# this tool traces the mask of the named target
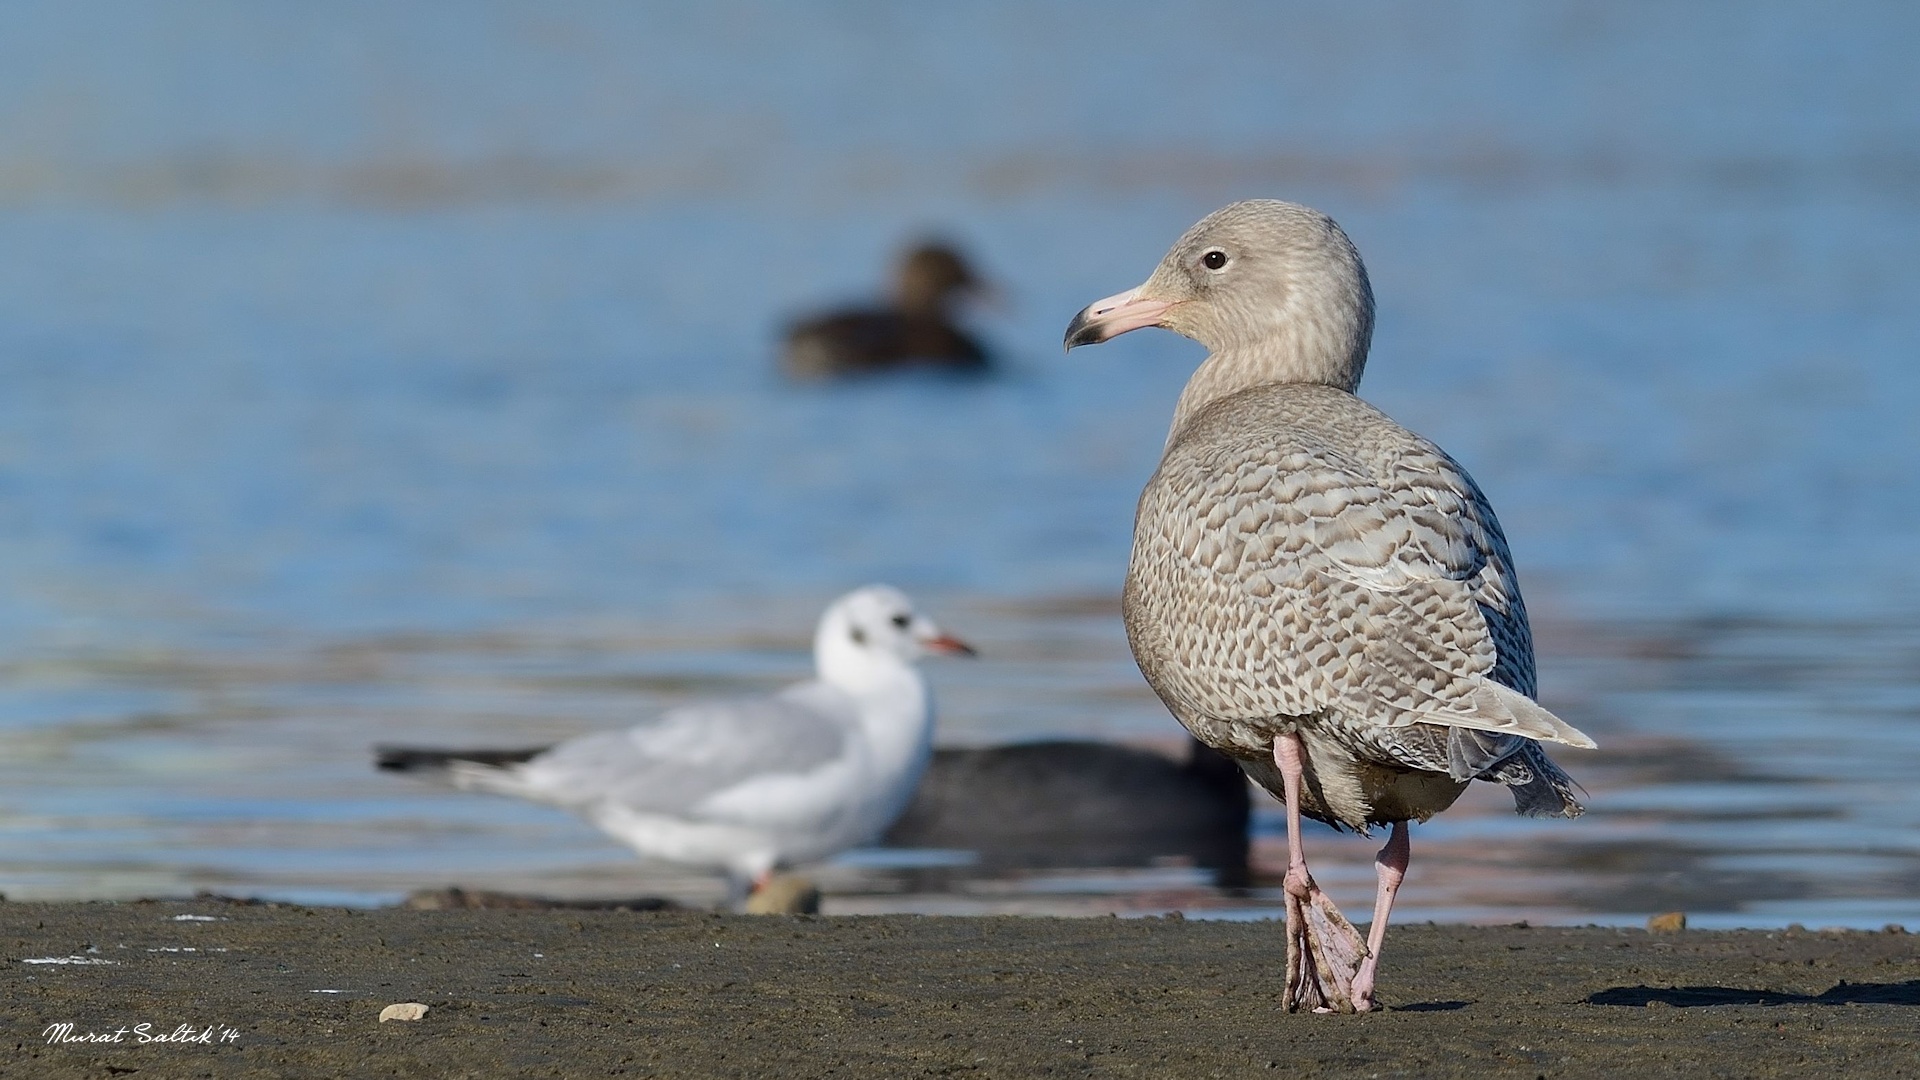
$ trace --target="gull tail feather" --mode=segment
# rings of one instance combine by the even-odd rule
[[[1581,815],[1585,808],[1576,796],[1578,785],[1536,744],[1530,744],[1527,750],[1516,756],[1516,762],[1523,764],[1530,775],[1525,782],[1509,785],[1519,814],[1530,817],[1554,817],[1573,818]]]

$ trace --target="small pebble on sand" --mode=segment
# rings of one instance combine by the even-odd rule
[[[1647,921],[1646,928],[1649,933],[1659,934],[1668,933],[1677,933],[1685,930],[1687,925],[1686,913],[1681,910],[1652,915]]]

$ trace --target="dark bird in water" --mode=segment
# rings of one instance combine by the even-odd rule
[[[1248,876],[1249,785],[1236,762],[1192,740],[1184,763],[1153,751],[1097,742],[1060,740],[997,747],[938,749],[909,808],[884,836],[888,846],[973,850],[987,869],[1062,867],[1138,866],[1171,856],[1214,871],[1218,885],[1244,887]]]
[[[991,366],[985,349],[953,321],[958,300],[983,295],[987,286],[953,247],[940,243],[924,243],[907,250],[895,267],[891,301],[882,306],[842,309],[796,321],[785,333],[782,366],[790,377],[809,380],[851,376],[912,368],[981,373]]]
[[[1355,396],[1370,344],[1375,305],[1361,259],[1346,235],[1328,216],[1302,206],[1262,199],[1230,205],[1191,227],[1141,286],[1087,306],[1066,330],[1068,349],[1153,325],[1191,337],[1211,350],[1179,398],[1160,465],[1139,501],[1123,609],[1129,641],[1142,673],[1171,712],[1200,740],[1230,756],[1286,805],[1289,835],[1286,1008],[1369,1011],[1388,917],[1409,859],[1409,824],[1443,812],[1474,779],[1507,786],[1522,814],[1572,817],[1582,812],[1571,779],[1546,755],[1542,741],[1591,748],[1593,740],[1537,704],[1533,644],[1511,554],[1488,499],[1452,457]],[[1299,835],[1302,815],[1359,831],[1387,825],[1372,925],[1363,940],[1311,878]]]

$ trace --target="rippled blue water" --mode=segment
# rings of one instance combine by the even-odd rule
[[[614,6],[15,5],[0,15],[0,643],[1,888],[14,895],[122,894],[197,886],[366,900],[417,885],[527,872],[517,836],[552,866],[625,865],[592,835],[509,804],[413,791],[365,773],[364,745],[395,733],[519,742],[610,724],[689,695],[771,685],[804,669],[800,647],[818,603],[851,584],[885,578],[1020,656],[942,672],[949,738],[970,741],[1070,732],[1150,739],[1172,734],[1094,599],[1118,590],[1135,497],[1198,348],[1152,333],[1060,357],[1063,324],[1084,302],[1138,282],[1186,223],[1232,197],[1280,194],[1334,212],[1366,255],[1382,308],[1366,395],[1465,461],[1501,510],[1535,608],[1561,630],[1546,684],[1629,745],[1707,747],[1736,779],[1662,783],[1622,765],[1593,819],[1513,836],[1574,845],[1622,828],[1734,864],[1831,872],[1793,918],[1877,919],[1920,878],[1896,829],[1866,863],[1830,864],[1873,821],[1909,821],[1915,805],[1884,772],[1920,707],[1912,633],[1920,511],[1920,262],[1920,16],[1903,6],[1589,4],[1298,5],[986,4],[911,13],[875,5],[710,5],[670,16]],[[1007,361],[1004,378],[798,389],[774,377],[771,344],[785,316],[871,291],[894,244],[931,229],[963,241],[1008,298],[975,321]],[[1577,858],[1547,901],[1533,877],[1444,910],[1634,913]],[[1790,837],[1740,799],[1791,803],[1783,775],[1823,800]],[[1749,877],[1712,894],[1733,920],[1784,920]],[[1679,641],[1660,661],[1592,641]]]

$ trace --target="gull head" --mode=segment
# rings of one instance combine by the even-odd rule
[[[1249,200],[1232,204],[1205,217],[1180,237],[1144,284],[1093,303],[1074,317],[1065,334],[1065,348],[1101,343],[1141,327],[1163,327],[1202,343],[1214,354],[1273,369],[1273,381],[1326,383],[1351,391],[1358,383],[1373,329],[1373,300],[1363,263],[1349,238],[1330,217],[1308,207],[1275,200]]]
[[[832,681],[836,672],[871,670],[876,667],[909,664],[928,655],[976,655],[973,649],[915,610],[910,600],[900,590],[884,585],[869,585],[840,597],[824,612],[815,637],[816,658],[822,675]]]

